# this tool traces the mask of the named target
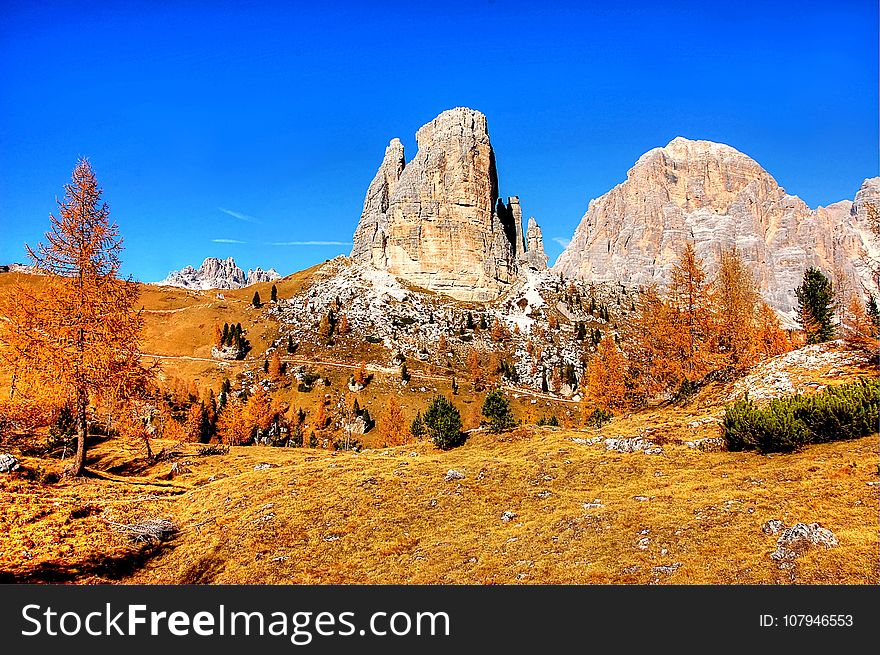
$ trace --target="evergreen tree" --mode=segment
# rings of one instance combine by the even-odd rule
[[[261,301],[260,296],[258,291],[255,291],[252,301],[253,306],[257,308],[261,307]]]
[[[271,301],[276,303],[277,299],[277,288],[275,284],[273,284],[271,288]]]
[[[482,406],[481,413],[488,420],[484,422],[492,432],[502,432],[511,429],[516,424],[511,411],[509,402],[499,390],[492,390],[486,397]]]
[[[410,431],[413,436],[417,439],[421,439],[426,433],[426,429],[422,415],[420,411],[418,411],[410,426]]]
[[[293,354],[295,351],[295,346],[292,337],[292,335],[288,335],[287,342],[287,347],[286,347],[288,354]]]
[[[866,305],[866,314],[875,329],[880,330],[880,308],[878,308],[878,304],[876,298],[872,295],[871,295]]]
[[[805,271],[802,285],[795,290],[798,303],[798,321],[805,332],[808,344],[814,344],[828,341],[834,338],[835,334],[833,319],[835,308],[833,287],[831,282],[819,269],[811,267]]]
[[[229,332],[230,328],[228,323],[224,323],[223,331],[222,332],[221,345],[226,345],[228,341],[229,337]]]
[[[425,427],[435,446],[444,450],[451,449],[464,443],[466,436],[462,431],[462,424],[460,412],[449,400],[439,395],[434,397],[426,410],[423,419]]]

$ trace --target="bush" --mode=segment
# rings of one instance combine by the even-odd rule
[[[556,415],[554,414],[549,417],[541,416],[538,420],[536,424],[538,426],[544,426],[559,427],[559,421]]]
[[[435,446],[441,449],[446,450],[456,447],[464,443],[466,436],[462,431],[462,423],[460,413],[449,400],[439,395],[434,397],[425,412],[423,419],[426,431],[431,438]]]
[[[820,393],[807,396],[798,395],[772,400],[766,407],[759,407],[746,398],[726,406],[722,426],[724,439],[729,450],[757,450],[761,452],[793,452],[807,444],[852,439],[876,433],[880,419],[880,379],[866,378],[857,382],[826,389]]]
[[[600,429],[613,418],[613,414],[609,411],[600,408],[596,408],[591,414],[587,416],[586,421],[587,425]]]
[[[421,412],[417,412],[416,416],[411,423],[410,427],[410,431],[414,438],[420,440],[426,433],[426,429]]]
[[[502,432],[513,428],[516,424],[511,411],[509,402],[499,390],[492,390],[486,397],[482,407],[482,414],[487,420],[482,422],[483,425],[487,425],[492,432]]]

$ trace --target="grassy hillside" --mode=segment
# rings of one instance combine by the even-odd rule
[[[507,389],[516,418],[528,425],[501,436],[475,431],[463,447],[444,453],[426,442],[385,449],[376,430],[366,435],[362,453],[305,448],[234,447],[226,454],[201,456],[200,445],[157,440],[152,447],[163,454],[149,462],[136,445],[116,438],[94,443],[88,464],[92,476],[80,479],[59,478],[65,462],[15,449],[24,469],[0,478],[0,581],[112,581],[128,583],[561,583],[878,583],[878,437],[813,446],[793,455],[764,456],[753,453],[701,452],[685,442],[721,434],[717,422],[724,402],[747,391],[770,397],[781,389],[808,392],[877,371],[826,346],[792,352],[761,365],[736,383],[708,383],[692,400],[619,416],[601,430],[580,430],[579,404],[532,390]],[[142,286],[145,359],[159,359],[162,375],[218,390],[222,380],[248,371],[259,376],[267,350],[281,329],[269,312],[250,305],[255,288],[268,299],[272,283],[220,293]],[[289,366],[306,365],[331,383],[302,393],[291,378],[272,384],[273,399],[311,412],[324,400],[350,402],[354,397],[378,419],[390,394],[396,395],[408,419],[437,392],[450,396],[462,413],[466,430],[478,427],[483,394],[472,389],[463,357],[447,362],[459,378],[460,394],[451,397],[449,366],[410,361],[411,382],[404,386],[387,350],[353,333],[329,349],[309,346],[283,357]],[[760,529],[769,519],[821,524],[838,536],[838,548],[810,550],[785,568],[769,558],[777,540]],[[214,325],[241,322],[253,349],[243,361],[214,361],[210,352]],[[177,526],[176,537],[160,545],[134,544],[113,530],[113,524],[165,517]],[[661,454],[619,453],[585,439],[646,436],[664,449]],[[280,298],[293,296],[314,280],[314,268],[276,282]],[[347,378],[361,361],[367,362],[374,379],[359,393],[348,392]],[[0,274],[0,288],[18,280],[39,287],[40,277]],[[557,414],[563,428],[536,428],[535,420]],[[445,480],[450,468],[463,473],[463,480]]]
[[[111,580],[140,583],[704,583],[878,583],[877,486],[877,438],[815,446],[795,455],[765,457],[750,453],[705,453],[679,445],[665,445],[663,454],[620,453],[570,441],[590,435],[546,427],[501,435],[475,434],[462,448],[442,453],[428,444],[359,453],[235,446],[227,455],[198,457],[196,445],[184,445],[173,458],[138,471],[137,484],[96,479],[65,481],[47,487],[23,477],[0,479],[3,542],[0,564],[2,580]],[[788,570],[770,559],[776,538],[761,532],[762,524],[769,519],[822,524],[838,535],[839,548],[809,550]],[[180,530],[176,537],[159,548],[135,546],[113,532],[106,521],[128,522],[157,517],[170,519]],[[127,458],[110,443],[97,448],[94,468],[122,471]],[[445,480],[449,468],[465,474],[464,480]],[[26,467],[47,467],[45,460],[23,460]],[[183,473],[168,481],[173,460]],[[504,511],[516,514],[510,521],[502,521]]]

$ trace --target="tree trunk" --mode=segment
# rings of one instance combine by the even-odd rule
[[[77,402],[77,449],[75,458],[71,473],[72,476],[80,476],[85,465],[86,447],[87,431],[88,433],[87,414],[88,404],[86,394],[79,392]]]

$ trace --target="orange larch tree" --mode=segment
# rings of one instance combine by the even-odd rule
[[[115,224],[111,224],[109,209],[101,199],[102,193],[88,159],[77,163],[59,206],[58,216],[50,215],[50,227],[45,242],[27,250],[36,270],[46,276],[44,286],[38,296],[21,285],[13,290],[13,299],[6,301],[0,310],[8,320],[0,322],[0,349],[18,374],[18,382],[30,386],[50,386],[54,394],[67,399],[76,416],[77,453],[68,473],[79,476],[85,465],[92,406],[102,397],[123,396],[142,385],[148,373],[139,366],[142,317],[136,305],[139,295],[137,284],[118,278],[121,263],[122,239]]]
[[[671,318],[673,325],[671,335],[673,339],[673,356],[680,368],[680,379],[692,381],[699,380],[711,370],[715,359],[714,328],[710,289],[701,260],[697,257],[693,244],[688,242],[679,260],[672,269],[667,301],[669,306],[673,311]]]
[[[386,404],[385,410],[382,416],[379,420],[379,430],[385,440],[386,446],[393,446],[402,445],[410,441],[412,437],[409,428],[404,419],[402,410],[394,395],[390,395]]]
[[[247,443],[251,435],[251,428],[246,415],[244,403],[233,394],[229,394],[228,399],[219,413],[217,420],[216,432],[219,442],[230,445],[241,445]]]
[[[725,365],[736,370],[742,369],[754,363],[757,352],[757,328],[760,299],[754,277],[736,251],[736,249],[722,254],[718,273],[715,282],[715,292],[713,300],[717,323],[717,345],[720,357]]]
[[[278,382],[282,378],[281,369],[282,371],[282,366],[278,349],[276,348],[269,360],[268,373],[270,379],[274,382]]]
[[[278,413],[273,407],[271,398],[262,385],[258,384],[248,400],[245,409],[245,419],[248,425],[249,430],[254,439],[258,440],[265,435],[275,419]]]

